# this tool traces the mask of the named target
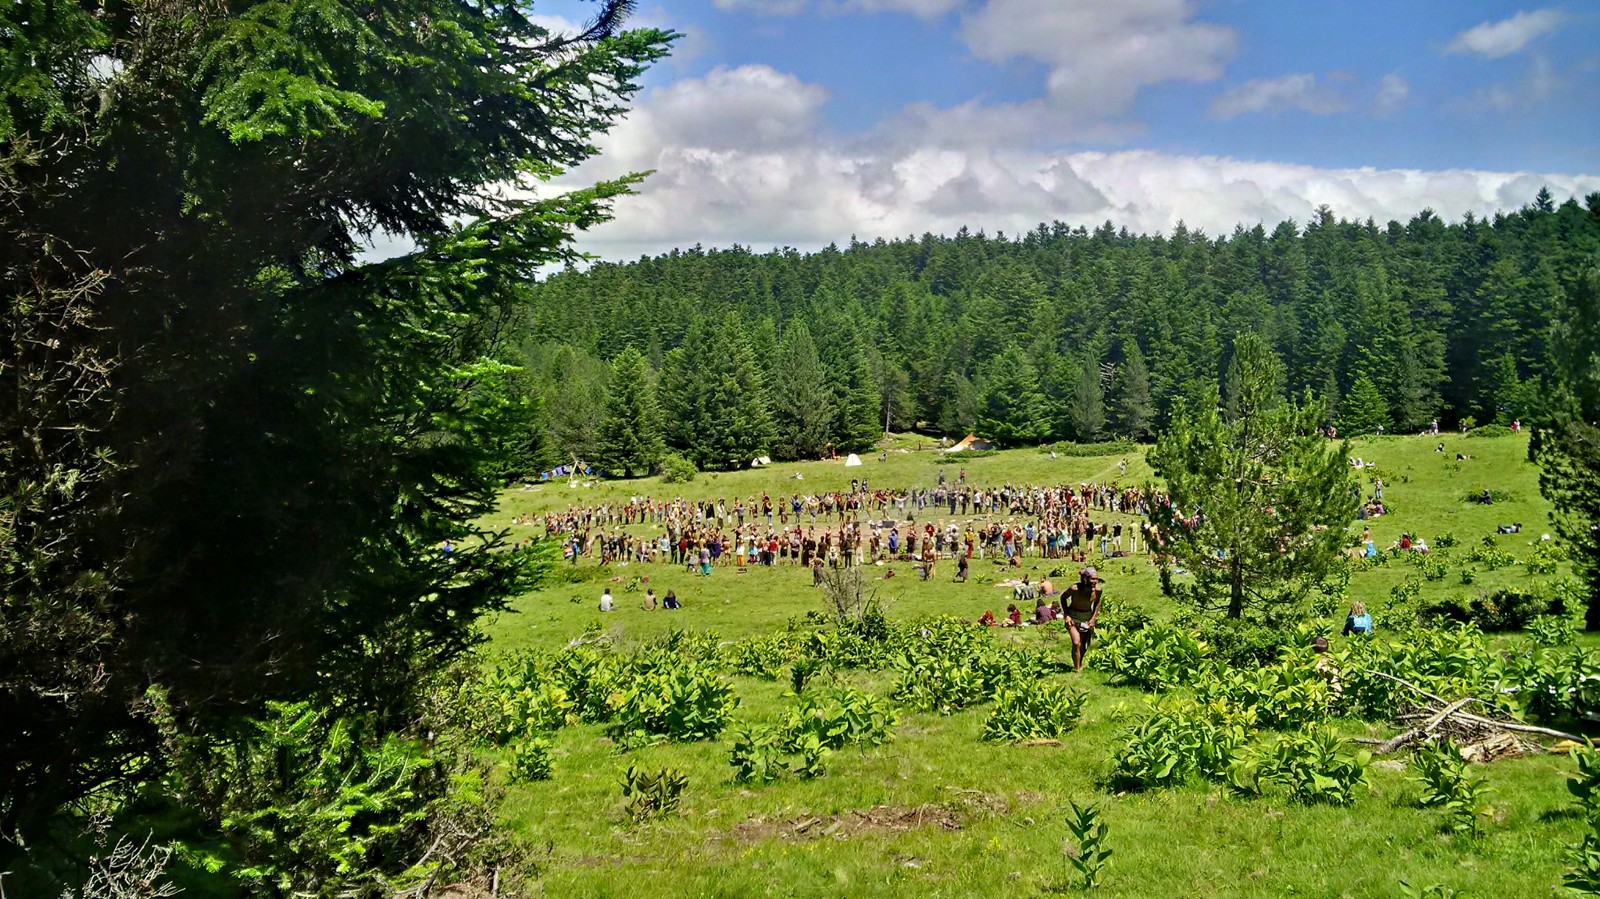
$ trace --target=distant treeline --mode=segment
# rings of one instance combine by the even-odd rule
[[[1417,432],[1436,419],[1448,427],[1469,416],[1480,424],[1539,419],[1565,301],[1600,251],[1600,193],[1559,205],[1545,190],[1518,212],[1447,223],[1426,209],[1404,224],[1343,221],[1324,206],[1304,228],[1290,222],[1212,237],[1179,224],[1169,235],[1133,235],[1109,222],[1093,231],[1056,222],[1017,237],[969,233],[828,247],[818,252],[693,249],[555,274],[527,291],[527,378],[544,402],[532,453],[538,462],[607,456],[604,413],[619,378],[611,363],[630,346],[627,393],[646,392],[640,426],[649,429],[655,403],[665,446],[713,468],[762,452],[793,458],[867,447],[888,425],[959,437],[972,429],[1003,443],[1152,437],[1179,399],[1226,380],[1234,339],[1243,332],[1262,333],[1285,363],[1284,392],[1311,391],[1326,402],[1328,421],[1350,431]]]

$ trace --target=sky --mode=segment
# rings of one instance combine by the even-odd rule
[[[653,171],[635,195],[615,203],[616,220],[579,237],[578,248],[604,259],[630,259],[689,246],[816,250],[830,243],[974,231],[1016,235],[1053,220],[1092,227],[1108,220],[1136,232],[1169,232],[1179,221],[1213,235],[1231,233],[1237,224],[1304,222],[1324,203],[1342,218],[1404,221],[1426,207],[1447,219],[1519,208],[1546,184],[1559,200],[1600,191],[1600,3],[1584,0],[1549,6],[1467,0],[1344,0],[1336,3],[1218,0],[642,0],[631,23],[679,32],[673,55],[649,72],[628,116],[597,142],[602,153],[553,183],[564,190],[632,171]],[[536,0],[532,12],[554,30],[574,30],[596,10],[585,0]]]

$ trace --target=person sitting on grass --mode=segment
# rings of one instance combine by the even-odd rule
[[[1012,628],[1021,627],[1022,619],[1021,613],[1017,606],[1013,603],[1008,605],[1008,616],[1005,622],[1002,623],[1001,627]]]
[[[1373,630],[1373,621],[1364,603],[1357,601],[1352,603],[1342,633],[1346,636],[1353,634],[1371,634]]]
[[[1097,570],[1091,566],[1080,570],[1078,583],[1063,591],[1063,603],[1069,620],[1067,629],[1072,643],[1072,657],[1075,672],[1082,673],[1087,650],[1091,643],[1096,621],[1102,602],[1102,580],[1098,575]]]
[[[599,611],[604,612],[609,612],[613,611],[615,607],[614,602],[614,598],[607,588],[603,592],[599,602]]]
[[[646,611],[652,611],[657,609],[657,599],[652,589],[647,589],[643,600],[641,604],[641,608]]]
[[[668,590],[663,601],[663,607],[667,610],[677,610],[682,607],[677,596],[673,590]]]
[[[979,626],[992,627],[997,626],[997,620],[993,610],[986,610],[978,621]]]
[[[1045,625],[1054,621],[1056,617],[1055,610],[1048,600],[1040,599],[1036,609],[1034,623],[1038,625]]]

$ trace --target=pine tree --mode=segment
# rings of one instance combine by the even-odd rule
[[[833,442],[841,451],[858,451],[870,448],[882,433],[881,410],[881,395],[875,380],[858,329],[847,320],[836,319],[823,356],[834,391],[836,412],[833,428]]]
[[[803,322],[797,322],[786,329],[775,358],[772,396],[775,431],[775,453],[786,459],[815,459],[822,455],[830,439],[836,408],[832,389],[809,330]]]
[[[1020,348],[1012,345],[980,370],[977,415],[977,427],[981,435],[999,444],[1012,446],[1036,442],[1047,433],[1044,397],[1034,368]]]
[[[1101,374],[1098,364],[1091,358],[1083,363],[1070,403],[1070,416],[1074,434],[1077,440],[1083,442],[1094,442],[1100,439],[1105,426],[1106,416]]]
[[[1389,424],[1388,407],[1379,391],[1370,378],[1363,374],[1357,379],[1341,405],[1338,418],[1338,427],[1350,437],[1375,433],[1381,428],[1387,428]]]
[[[1162,571],[1163,589],[1203,611],[1225,609],[1228,618],[1240,618],[1249,610],[1276,624],[1301,609],[1311,592],[1331,589],[1347,527],[1355,514],[1358,494],[1346,464],[1347,444],[1336,444],[1319,436],[1323,406],[1308,396],[1299,402],[1283,399],[1275,392],[1281,365],[1258,335],[1243,335],[1236,344],[1232,379],[1236,386],[1236,412],[1224,416],[1215,387],[1200,404],[1182,403],[1170,427],[1162,433],[1149,457],[1156,474],[1167,483],[1168,501],[1156,504],[1151,513],[1165,556],[1193,573],[1193,580],[1177,580],[1168,565]]]
[[[653,469],[664,453],[660,413],[653,378],[644,357],[636,348],[629,346],[613,361],[609,397],[599,431],[596,461],[602,469],[612,474],[621,473],[627,476],[645,473]]]
[[[1114,394],[1117,426],[1122,434],[1131,440],[1144,441],[1154,436],[1154,406],[1151,398],[1148,370],[1137,342],[1131,340],[1126,342],[1125,359],[1118,371],[1114,383]]]

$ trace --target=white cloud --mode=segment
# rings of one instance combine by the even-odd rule
[[[1214,99],[1209,111],[1212,118],[1227,119],[1250,113],[1276,113],[1293,110],[1300,110],[1319,115],[1327,115],[1342,111],[1346,106],[1333,87],[1318,83],[1315,75],[1304,73],[1285,75],[1277,78],[1251,80],[1229,90]]]
[[[1141,88],[1168,81],[1203,81],[1218,78],[1235,50],[1236,36],[1230,28],[1192,20],[1196,5],[1186,0],[991,0],[963,19],[960,34],[977,57],[1001,62],[1019,59],[1039,62],[1048,66],[1047,97],[1049,108],[1076,121],[1113,117],[1126,111]]]
[[[1374,102],[1375,111],[1380,115],[1387,115],[1395,113],[1405,105],[1410,93],[1409,85],[1404,78],[1396,73],[1388,73],[1380,80]]]
[[[1529,12],[1519,12],[1510,18],[1496,22],[1485,22],[1459,33],[1446,48],[1448,53],[1473,53],[1490,58],[1499,58],[1515,53],[1539,36],[1555,29],[1565,21],[1566,15],[1558,9],[1548,8]]]
[[[1054,153],[1010,142],[926,144],[881,135],[847,141],[818,136],[817,125],[825,95],[820,88],[761,65],[725,70],[648,93],[627,121],[601,140],[603,155],[557,184],[569,188],[630,170],[656,169],[637,195],[616,201],[617,219],[580,238],[579,247],[607,258],[628,258],[690,245],[817,248],[856,235],[864,239],[953,232],[962,226],[1016,234],[1053,220],[1092,226],[1109,219],[1134,231],[1167,232],[1179,219],[1214,234],[1228,233],[1238,223],[1305,221],[1324,203],[1343,217],[1405,220],[1426,206],[1447,217],[1519,207],[1546,183],[1558,198],[1600,191],[1600,176],[1519,172],[1338,169],[1211,156],[1197,157],[1147,151]],[[975,122],[985,113],[968,109]]]

